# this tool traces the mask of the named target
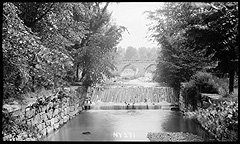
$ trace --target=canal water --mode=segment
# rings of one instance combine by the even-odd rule
[[[142,84],[135,80],[132,86],[114,86],[105,88],[99,87],[90,89],[88,95],[90,103],[91,101],[89,108],[81,113],[59,129],[46,137],[42,141],[149,141],[146,135],[150,132],[187,132],[201,136],[206,139],[210,138],[206,132],[194,121],[189,119],[184,119],[181,112],[177,111],[171,111],[172,107],[176,104],[177,100],[173,95],[172,89],[167,87],[157,87],[153,85],[148,86],[146,82]]]
[[[188,119],[184,119],[181,113],[177,111],[166,110],[156,109],[146,110],[88,110],[81,113],[66,124],[58,130],[49,135],[42,140],[47,141],[150,141],[147,137],[148,132],[187,132],[201,136],[206,139],[209,138],[208,134],[197,124],[192,120]]]

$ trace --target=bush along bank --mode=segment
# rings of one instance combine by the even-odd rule
[[[215,137],[217,141],[238,141],[238,102],[226,101],[222,101],[216,104],[215,103],[206,109],[199,108],[198,110],[191,112],[185,112],[185,117],[190,118],[192,118],[198,121],[202,127]]]
[[[227,95],[221,90],[226,89],[225,84],[221,82],[221,80],[210,74],[205,72],[198,72],[192,76],[189,82],[183,84],[181,88],[179,100],[179,105],[181,110],[187,118],[192,118],[196,120],[205,130],[209,132],[209,134],[214,136],[216,140],[221,141],[238,141],[238,101],[224,100],[219,98]]]
[[[76,91],[66,90],[60,90],[54,94],[49,96],[43,96],[37,99],[35,103],[31,104],[24,108],[16,111],[10,112],[3,107],[2,114],[2,123],[3,127],[2,131],[3,137],[3,141],[33,141],[40,140],[55,130],[59,129],[63,125],[69,120],[79,114],[82,110],[86,93],[82,93],[83,91],[81,86]]]

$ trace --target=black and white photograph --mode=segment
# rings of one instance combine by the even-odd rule
[[[40,2],[3,2],[2,21],[2,58],[3,80],[2,107],[2,141],[82,142],[228,142],[239,143],[238,136],[238,106],[239,50],[238,43],[239,39],[238,12],[238,2],[107,2]]]

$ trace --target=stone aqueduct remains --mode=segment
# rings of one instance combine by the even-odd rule
[[[155,59],[151,59],[147,60],[124,60],[120,63],[119,63],[116,65],[117,69],[115,72],[119,75],[121,75],[127,68],[131,68],[135,69],[134,77],[135,76],[140,77],[145,76],[146,72],[150,71],[150,69],[155,69],[156,63]]]

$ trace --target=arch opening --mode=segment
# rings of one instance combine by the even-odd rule
[[[156,70],[156,64],[152,64],[148,65],[145,69],[144,77],[149,78],[147,79],[152,80],[154,71]]]
[[[139,71],[138,67],[130,63],[130,64],[125,65],[122,69],[120,73],[120,76],[123,77],[133,77],[137,75]]]

